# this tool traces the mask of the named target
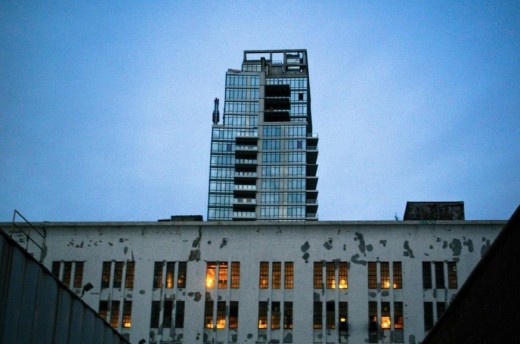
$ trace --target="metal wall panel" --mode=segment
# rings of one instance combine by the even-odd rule
[[[129,343],[123,337],[103,320],[85,303],[60,282],[44,267],[0,229],[0,343],[54,344],[55,343],[112,344]]]

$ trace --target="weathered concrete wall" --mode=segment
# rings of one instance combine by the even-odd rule
[[[135,261],[135,282],[133,290],[121,290],[113,294],[133,300],[132,328],[120,331],[128,332],[133,343],[149,343],[151,304],[154,297],[153,285],[154,261],[187,261],[187,289],[173,291],[177,300],[186,300],[184,343],[202,343],[204,338],[204,299],[239,301],[239,326],[236,335],[237,343],[255,343],[258,335],[258,301],[293,301],[294,315],[293,343],[311,343],[315,340],[331,341],[338,336],[323,329],[321,337],[313,331],[313,301],[348,300],[349,343],[368,343],[368,301],[401,301],[404,305],[404,342],[417,344],[424,336],[423,301],[429,299],[450,301],[456,290],[422,290],[422,261],[456,261],[458,282],[460,286],[504,225],[504,221],[406,221],[384,222],[372,221],[367,222],[267,223],[211,223],[205,222],[173,223],[47,223],[47,253],[44,263],[50,267],[53,261],[85,261],[83,284],[90,283],[95,287],[84,295],[83,299],[96,309],[99,305],[101,290],[101,273],[103,261]],[[345,261],[349,263],[348,289],[322,290],[313,288],[313,261]],[[239,261],[241,265],[240,289],[205,289],[206,261]],[[369,261],[402,262],[403,289],[367,289],[367,265]],[[261,261],[276,262],[294,262],[294,290],[259,289],[259,265]],[[225,343],[230,336],[229,329],[215,330],[215,339]],[[390,333],[381,333],[381,340],[390,340]],[[284,336],[271,333],[268,338],[275,339]],[[169,338],[165,330],[163,339]]]

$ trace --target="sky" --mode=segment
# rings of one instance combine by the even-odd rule
[[[508,219],[520,202],[520,1],[292,1],[0,1],[0,221],[11,221],[15,208],[31,221],[154,221],[182,214],[202,214],[206,219],[211,125],[214,97],[224,98],[225,70],[240,68],[244,50],[271,49],[308,49],[314,132],[319,135],[318,178],[319,220],[401,220],[407,201],[464,201],[466,220]]]

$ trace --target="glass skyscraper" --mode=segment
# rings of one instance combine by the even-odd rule
[[[317,220],[317,174],[318,136],[312,133],[311,98],[309,79],[307,51],[303,49],[288,50],[263,50],[245,51],[241,70],[229,69],[226,74],[223,122],[219,119],[218,99],[215,99],[215,109],[213,115],[207,220],[276,220],[294,221]]]

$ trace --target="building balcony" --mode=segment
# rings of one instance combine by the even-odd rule
[[[248,179],[256,179],[257,177],[257,172],[246,172],[236,171],[234,174],[235,179],[239,179],[243,178]]]
[[[235,159],[235,165],[239,166],[242,165],[249,166],[258,164],[257,163],[257,159]]]
[[[233,204],[244,205],[256,205],[256,199],[254,198],[234,198],[233,202],[235,203]]]
[[[317,173],[318,165],[316,164],[309,164],[309,162],[306,166],[306,176],[309,177],[315,177]]]
[[[255,220],[256,218],[256,213],[251,211],[234,211],[233,214],[233,220]]]
[[[248,185],[241,184],[237,185],[234,185],[234,190],[237,191],[255,191],[257,190],[256,185]]]
[[[307,177],[306,180],[306,186],[307,190],[316,190],[318,181],[318,178],[314,176],[312,177]]]
[[[235,152],[238,151],[245,151],[249,152],[252,151],[256,152],[258,149],[259,148],[255,145],[239,145],[237,144],[235,148]]]

